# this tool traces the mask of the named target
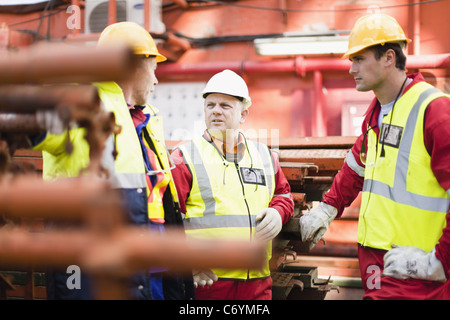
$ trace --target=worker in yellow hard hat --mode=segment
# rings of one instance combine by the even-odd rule
[[[134,22],[125,21],[113,24],[106,27],[102,32],[97,43],[98,47],[115,46],[127,46],[131,47],[135,55],[140,55],[148,57],[151,56],[155,57],[157,63],[163,62],[168,59],[159,52],[155,42],[149,32],[147,31],[138,24]]]
[[[129,76],[123,81],[95,83],[104,109],[114,113],[116,122],[121,128],[120,134],[107,140],[103,155],[102,164],[109,174],[108,179],[112,186],[122,191],[128,210],[128,221],[152,232],[162,232],[167,225],[179,226],[183,231],[176,190],[171,173],[174,166],[165,147],[162,119],[158,114],[158,109],[148,104],[148,98],[158,81],[155,75],[157,63],[167,60],[159,51],[149,32],[134,22],[119,22],[106,27],[98,40],[98,47],[117,46],[130,46],[138,60],[135,68],[129,71]],[[134,299],[144,299],[163,300],[188,298],[189,287],[193,285],[191,276],[185,279],[164,269],[152,269],[143,271],[130,278],[130,297]],[[82,134],[70,135],[81,142],[73,144],[81,151],[74,152],[79,158],[66,154],[63,150],[66,135],[56,135],[48,134],[46,138],[34,148],[45,151],[44,162],[55,164],[47,168],[44,175],[50,178],[66,175],[75,176],[85,167],[88,161],[89,147]],[[83,285],[78,291],[67,288],[66,283],[69,274],[62,272],[51,277],[52,284],[48,286],[50,299],[93,299],[89,277],[82,277]],[[61,158],[74,158],[69,169],[63,166],[64,162]],[[112,150],[118,151],[115,159]]]
[[[335,178],[331,187],[317,207],[301,217],[300,222],[302,241],[309,241],[313,247],[325,233],[330,223],[344,211],[362,191],[362,201],[360,209],[357,236],[360,270],[366,299],[450,299],[450,215],[449,211],[450,201],[450,97],[426,82],[420,73],[406,75],[406,57],[403,50],[411,40],[406,37],[401,27],[393,17],[379,13],[361,17],[355,24],[350,34],[348,50],[343,56],[351,61],[350,73],[353,77],[358,91],[373,91],[375,96],[366,113],[362,126],[362,133],[346,157],[344,165]]]
[[[408,43],[412,41],[405,36],[402,28],[394,18],[388,15],[382,14],[371,14],[373,15],[362,16],[355,24],[355,25],[351,31],[349,38],[348,50],[344,53],[343,58],[348,58],[352,55],[369,47],[377,45],[383,45],[387,43],[398,43],[402,48],[406,47],[407,42]]]
[[[144,225],[153,230],[163,231],[166,225],[177,225],[182,226],[177,194],[171,173],[174,166],[165,146],[162,117],[158,113],[158,109],[148,104],[148,96],[154,89],[158,82],[155,73],[158,63],[165,61],[166,57],[159,53],[156,45],[149,32],[134,22],[119,22],[105,28],[98,41],[98,46],[103,47],[116,44],[121,45],[129,45],[133,50],[134,54],[140,57],[140,61],[135,70],[130,70],[131,77],[118,83],[110,82],[97,84],[100,97],[107,110],[114,112],[118,123],[122,128],[122,132],[117,136],[116,142],[118,150],[118,157],[113,163],[111,159],[105,163],[115,164],[108,168],[111,173],[111,180],[118,188],[126,189],[127,201],[130,205],[130,219],[134,224]],[[136,298],[146,298],[162,300],[167,299],[187,299],[185,288],[190,285],[189,278],[183,283],[184,279],[175,274],[153,269],[137,278],[132,288]]]

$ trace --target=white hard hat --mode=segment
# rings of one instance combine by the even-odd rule
[[[251,99],[249,95],[248,88],[244,80],[239,75],[234,72],[227,69],[214,75],[208,82],[202,93],[203,98],[206,98],[207,95],[213,93],[220,93],[229,95],[241,98],[245,108],[246,109],[251,106]]]

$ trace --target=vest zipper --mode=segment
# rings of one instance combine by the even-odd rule
[[[239,166],[236,162],[235,164],[235,167],[241,184],[243,196],[244,196],[244,201],[246,205],[248,214],[250,230],[250,240],[252,240],[252,224],[251,215],[248,203],[246,198],[244,184],[242,178],[240,174]],[[247,280],[251,279],[249,274],[250,270],[247,270]]]

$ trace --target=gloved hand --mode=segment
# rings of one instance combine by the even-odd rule
[[[425,280],[445,282],[447,280],[445,274],[442,264],[439,259],[436,258],[435,253],[435,249],[428,253],[420,248],[409,246],[408,247],[404,246],[392,245],[392,249],[387,252],[384,256],[384,270],[382,275],[392,277],[398,279],[404,279],[411,278]]]
[[[282,226],[282,221],[281,216],[277,210],[273,208],[264,208],[257,214],[256,219],[257,223],[255,235],[257,239],[264,241],[269,241],[276,237],[281,230]]]
[[[311,241],[310,248],[311,249],[313,248],[326,232],[330,224],[337,215],[337,209],[323,202],[321,202],[318,207],[302,215],[299,222],[300,224],[301,237],[303,242]]]
[[[206,285],[211,286],[214,282],[218,280],[217,276],[213,271],[209,270],[199,271],[201,270],[194,270],[193,273],[193,280],[195,288],[199,286],[203,287],[204,286]]]
[[[53,134],[60,134],[64,132],[65,128],[65,126],[57,111],[51,110],[38,110],[36,113],[36,120],[40,127]]]

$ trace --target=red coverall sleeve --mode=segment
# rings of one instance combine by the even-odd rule
[[[186,201],[189,196],[192,184],[192,176],[190,170],[184,162],[182,154],[179,149],[175,149],[172,153],[171,156],[173,160],[176,167],[172,171],[172,178],[173,176],[175,186],[177,190],[180,208],[181,211],[184,215],[186,212]]]
[[[450,99],[443,97],[435,100],[428,106],[425,116],[425,129],[424,133],[425,145],[431,157],[431,168],[439,183],[450,196],[450,125]],[[436,246],[436,257],[442,262],[446,275],[447,279],[450,279],[450,207],[446,217],[447,223],[439,242]]]
[[[290,186],[280,166],[279,162],[278,155],[272,152],[272,156],[275,170],[276,174],[275,179],[275,187],[274,196],[270,202],[269,207],[274,208],[280,213],[282,220],[283,225],[293,216],[294,206],[291,194],[290,195],[291,190]]]
[[[364,168],[364,164],[361,163],[359,154],[360,154],[361,145],[363,141],[364,133],[357,140],[351,149],[340,171],[336,175],[329,191],[324,195],[323,202],[324,202],[338,209],[337,219],[341,216],[345,208],[349,206],[356,198],[362,189],[364,177],[359,174],[356,168],[359,167]]]
[[[349,206],[356,198],[362,189],[364,181],[364,172],[365,166],[360,159],[360,152],[363,141],[367,147],[367,139],[363,139],[370,121],[370,127],[378,134],[379,130],[377,124],[377,120],[379,111],[374,110],[377,104],[377,99],[374,98],[367,110],[364,120],[361,127],[361,134],[357,139],[354,145],[350,150],[340,171],[336,175],[330,189],[324,196],[322,201],[334,207],[338,210],[337,219],[341,216],[345,208]]]

